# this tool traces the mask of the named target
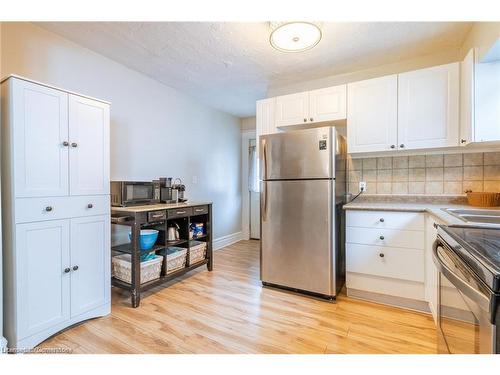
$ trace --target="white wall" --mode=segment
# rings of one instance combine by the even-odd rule
[[[496,41],[500,38],[500,22],[476,22],[471,29],[465,40],[461,49],[462,60],[470,49],[474,47],[477,48],[478,56],[479,60],[482,60]]]
[[[150,180],[162,176],[181,177],[187,188],[187,197],[191,200],[208,200],[214,202],[214,237],[218,238],[241,232],[241,143],[240,122],[238,118],[203,105],[173,89],[100,55],[30,23],[3,23],[1,60],[2,64],[2,76],[14,73],[70,90],[111,101],[111,179]]]
[[[6,342],[3,336],[3,270],[2,259],[3,261],[2,252],[2,232],[1,217],[0,219],[0,355],[2,348],[6,347]],[[0,56],[2,49],[2,24],[0,21]],[[2,65],[0,58],[0,60],[0,73]],[[2,110],[1,105],[1,101],[0,104],[0,115]],[[1,205],[0,208],[1,211]],[[0,117],[1,119],[1,114]]]

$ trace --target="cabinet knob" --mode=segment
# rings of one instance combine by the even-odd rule
[[[92,207],[93,209],[93,204],[91,203],[90,202],[87,206],[87,208],[91,209]]]
[[[73,142],[72,144],[71,142],[71,147],[75,148],[79,145],[77,143]]]
[[[378,238],[380,238],[380,240],[384,240],[386,238],[382,235]]]
[[[314,121],[312,117],[310,119],[311,122]]]
[[[380,218],[379,220],[380,222],[384,222],[385,221],[384,218]]]
[[[398,147],[403,148],[406,146],[404,144],[399,144],[401,145]]]
[[[304,118],[304,122],[307,122],[307,118]]]
[[[68,267],[64,269],[64,273],[68,273],[72,270]]]
[[[52,206],[47,206],[46,208],[45,206],[45,211],[50,212],[54,209],[53,208]]]
[[[76,265],[74,266],[73,267],[73,271],[77,271],[79,268],[80,267]]]
[[[391,145],[390,148],[393,149],[397,146],[394,145]]]
[[[466,139],[461,139],[460,143],[461,142],[463,144],[467,142]]]
[[[69,146],[69,142],[67,141],[63,141],[62,144],[64,147],[68,147]]]
[[[384,253],[379,253],[379,257],[383,258],[385,256]]]

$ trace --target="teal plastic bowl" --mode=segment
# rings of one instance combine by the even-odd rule
[[[139,237],[140,246],[141,250],[148,250],[152,248],[156,242],[158,237],[159,231],[157,230],[149,229],[145,229],[140,231],[140,239]],[[129,232],[129,238],[131,241],[132,237],[132,233],[130,232]]]

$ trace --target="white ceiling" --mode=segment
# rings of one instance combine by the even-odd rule
[[[471,27],[471,23],[418,23],[398,22],[382,23],[322,23],[323,38],[317,46],[309,51],[293,54],[275,51],[269,44],[269,24],[265,22],[256,23],[152,22],[52,22],[37,24],[43,27],[179,90],[213,107],[240,117],[255,115],[255,100],[265,97],[267,87],[289,84],[330,75],[351,72],[459,47],[462,43]]]

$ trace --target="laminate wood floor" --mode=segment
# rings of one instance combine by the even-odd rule
[[[428,315],[357,300],[341,295],[336,303],[332,303],[278,290],[262,287],[259,278],[259,241],[242,241],[215,252],[214,272],[208,272],[205,267],[192,272],[166,288],[158,288],[144,294],[139,308],[131,309],[129,294],[113,287],[112,296],[112,312],[110,316],[88,321],[67,330],[45,341],[40,347],[69,349],[74,353],[436,353],[436,331],[432,317]]]

